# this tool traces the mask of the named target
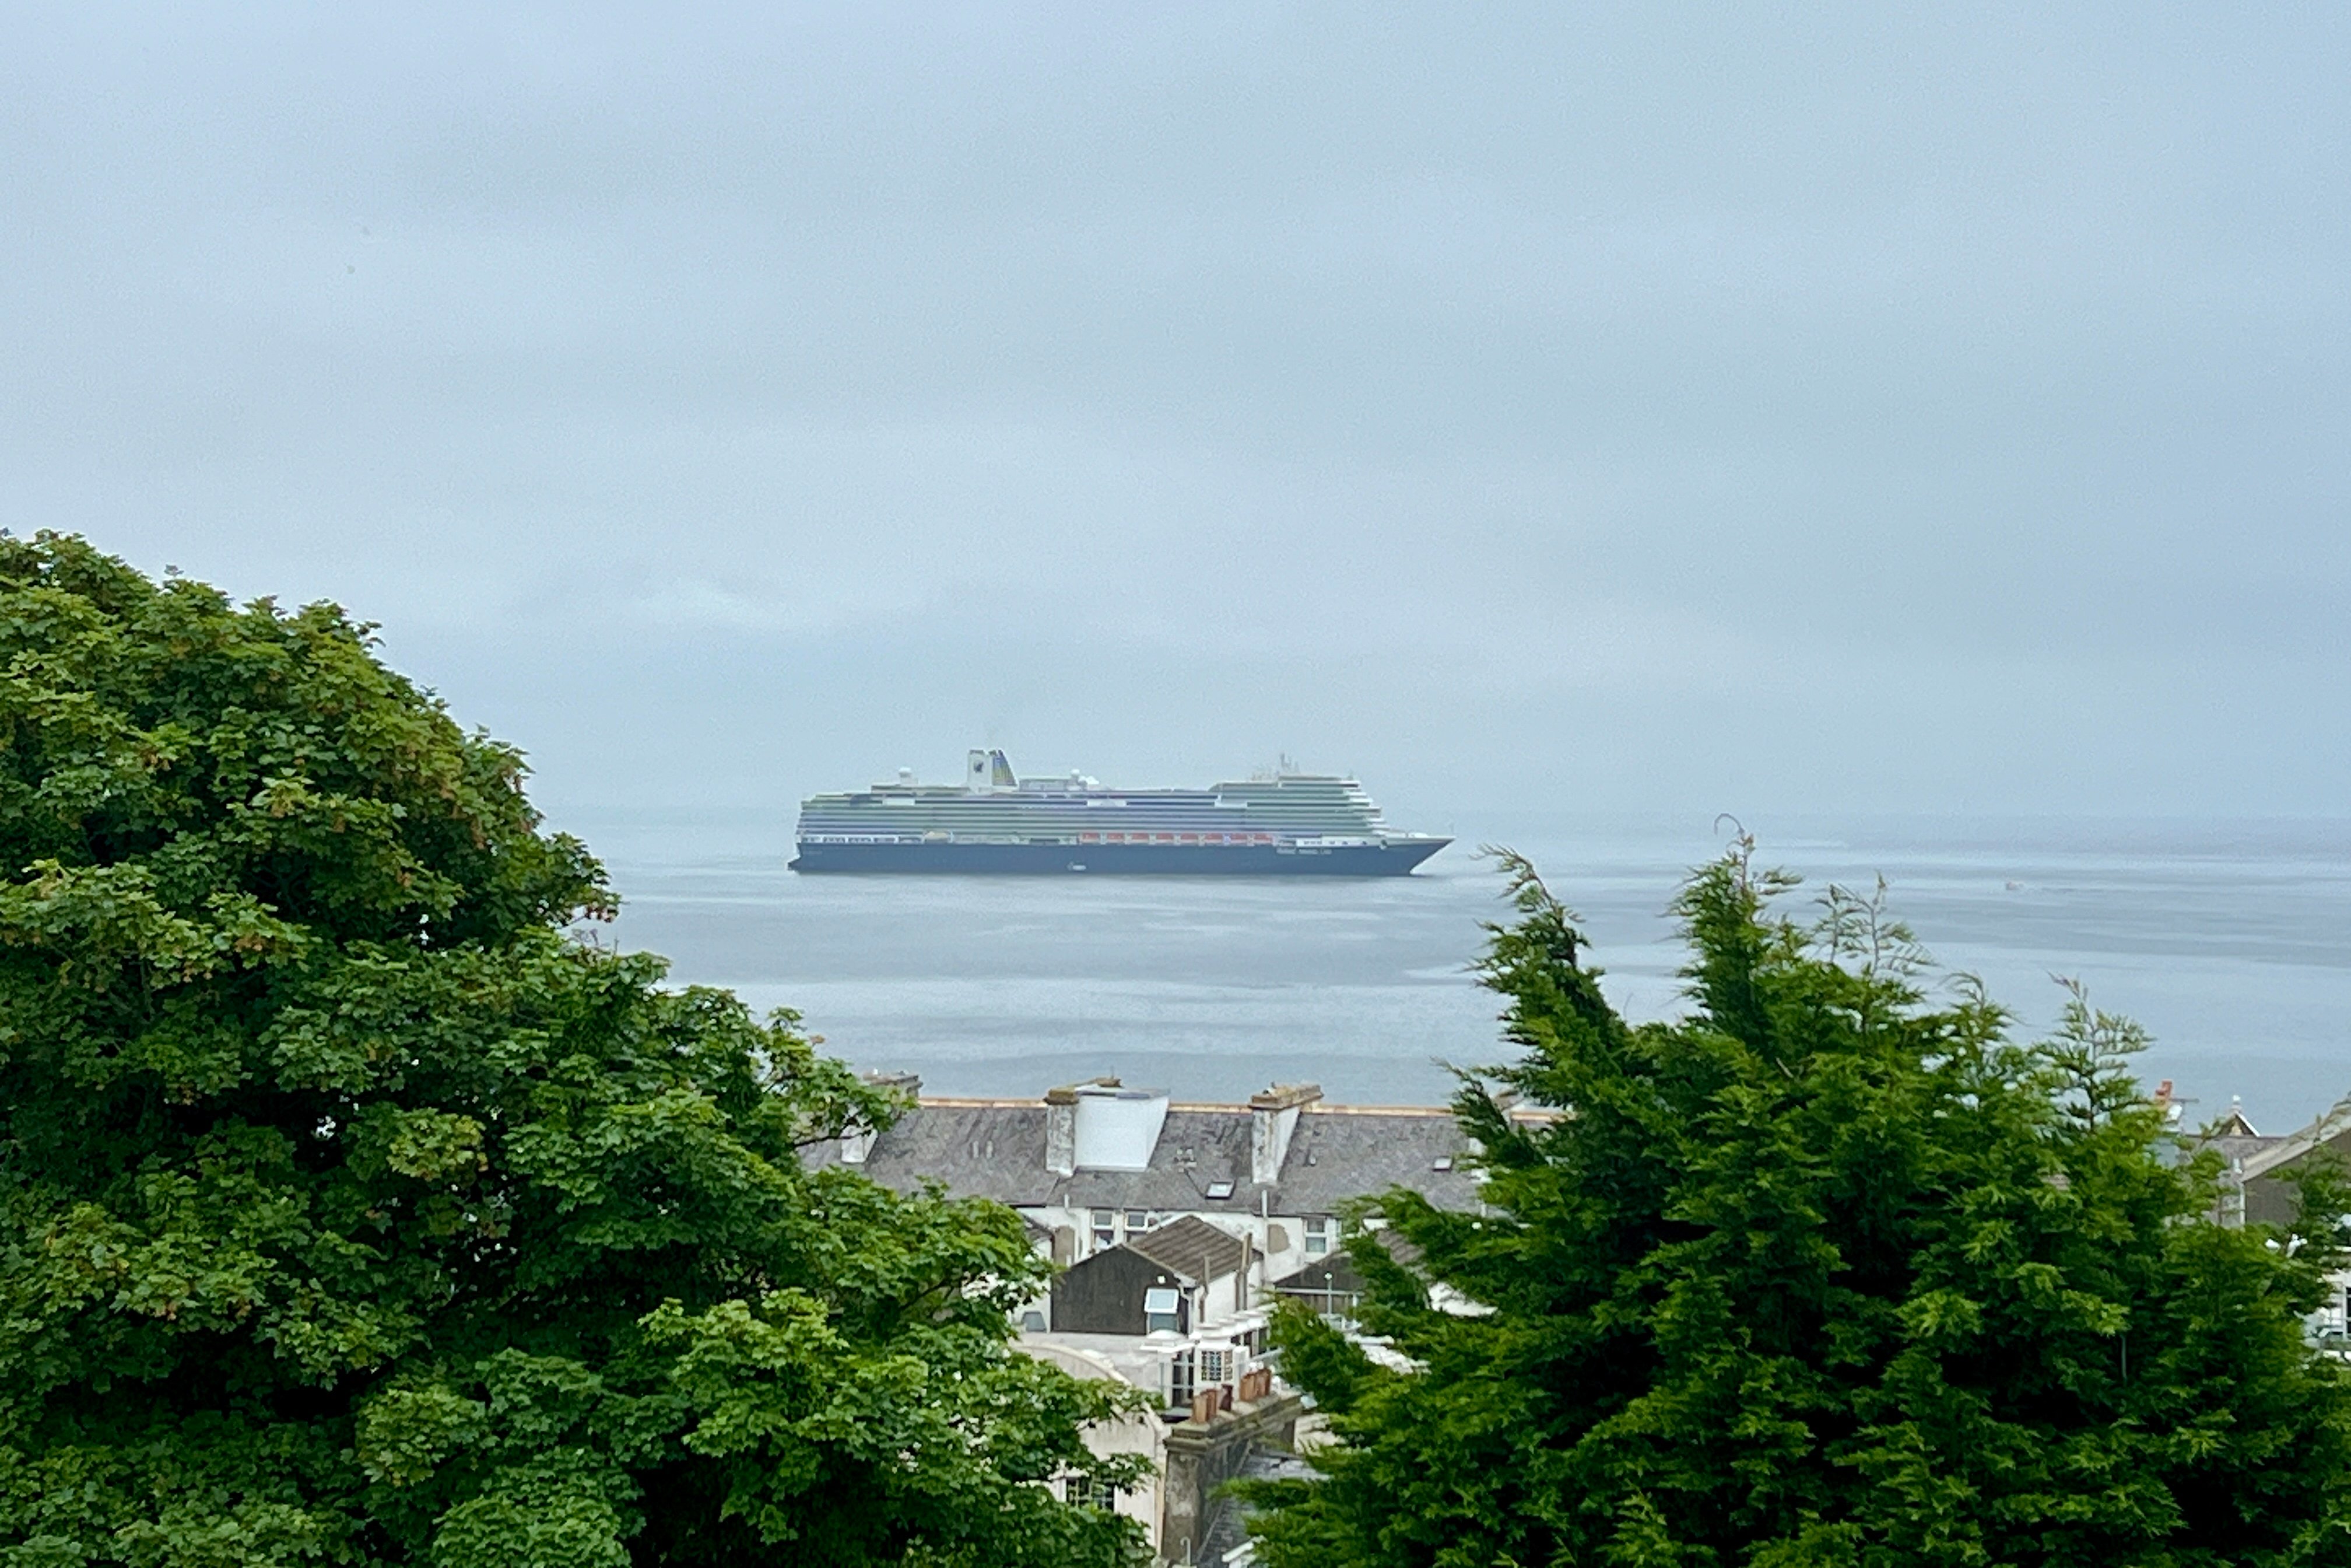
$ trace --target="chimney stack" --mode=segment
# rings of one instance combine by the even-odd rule
[[[1075,1173],[1077,1091],[1073,1086],[1061,1086],[1049,1091],[1044,1097],[1046,1111],[1046,1167],[1050,1174],[1066,1177]]]
[[[1118,1076],[1104,1075],[1079,1083],[1058,1087],[1046,1092],[1046,1167],[1052,1175],[1068,1176],[1079,1168],[1081,1138],[1096,1145],[1089,1167],[1144,1169],[1165,1111],[1166,1093],[1123,1091]],[[1085,1117],[1081,1102],[1108,1100],[1156,1102],[1157,1118],[1149,1120],[1149,1135],[1142,1140],[1142,1157],[1132,1161],[1115,1156],[1135,1139],[1118,1135],[1133,1130],[1097,1117],[1101,1124],[1081,1125]],[[1106,1149],[1113,1157],[1102,1158]]]
[[[1302,1107],[1322,1098],[1319,1084],[1276,1084],[1251,1096],[1251,1180],[1254,1185],[1266,1186],[1278,1182]]]
[[[878,1136],[878,1130],[861,1121],[852,1121],[842,1128],[841,1138],[841,1158],[845,1165],[863,1165]],[[910,1106],[916,1103],[922,1081],[917,1074],[903,1071],[869,1071],[861,1075],[865,1082],[875,1087],[896,1092]]]

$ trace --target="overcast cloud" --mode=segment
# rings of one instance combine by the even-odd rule
[[[10,6],[0,82],[0,525],[77,528],[153,570],[170,562],[239,592],[333,598],[382,624],[393,661],[531,753],[557,812],[789,800],[911,764],[936,777],[986,739],[1033,771],[1077,766],[1125,783],[1204,782],[1282,752],[1360,772],[1402,821],[1536,806],[2247,814],[2343,810],[2351,676],[2351,14],[2339,7],[1842,7],[880,6],[628,13],[583,7],[123,7]]]

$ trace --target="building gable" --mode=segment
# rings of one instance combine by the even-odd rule
[[[1176,1298],[1177,1333],[1189,1332],[1191,1324],[1186,1286],[1199,1283],[1128,1247],[1112,1248],[1070,1268],[1056,1278],[1051,1289],[1051,1330],[1058,1333],[1096,1333],[1140,1336],[1146,1333],[1146,1293],[1154,1289],[1173,1290]]]

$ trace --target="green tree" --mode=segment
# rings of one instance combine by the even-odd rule
[[[1109,1564],[1132,1555],[1128,1529],[1104,1511],[1061,1505],[1040,1481],[1070,1469],[1119,1481],[1078,1439],[1113,1399],[1008,1349],[1006,1311],[1041,1280],[1018,1218],[996,1206],[891,1195],[852,1173],[803,1169],[800,1148],[892,1108],[779,1018],[762,1022],[725,991],[664,988],[658,959],[615,954],[569,933],[613,906],[600,867],[574,840],[540,831],[516,751],[475,735],[371,655],[368,631],[332,607],[236,606],[192,580],[152,581],[73,538],[0,538],[0,1563],[217,1565],[283,1563],[548,1565],[824,1563]]]
[[[1402,1191],[1376,1202],[1391,1227],[1350,1244],[1374,1291],[1363,1320],[1410,1364],[1395,1371],[1303,1314],[1280,1324],[1294,1375],[1318,1396],[1337,1437],[1309,1480],[1258,1488],[1264,1560],[1279,1568],[1871,1564],[2270,1564],[2351,1563],[2351,1400],[2341,1368],[2305,1347],[2303,1317],[2319,1302],[2334,1227],[2292,1239],[2210,1224],[2212,1168],[2179,1158],[2125,1068],[2138,1032],[2074,996],[2053,1040],[2012,1044],[2007,1017],[1962,979],[1932,1002],[1922,953],[1881,902],[1833,892],[1816,925],[1776,913],[1792,880],[1755,871],[1744,844],[1687,883],[1676,905],[1688,945],[1686,1019],[1632,1026],[1604,1000],[1573,917],[1521,860],[1508,860],[1519,918],[1493,930],[1482,972],[1524,1057],[1498,1079],[1556,1117],[1515,1121],[1477,1083],[1456,1104],[1484,1152],[1488,1213],[1443,1214]]]

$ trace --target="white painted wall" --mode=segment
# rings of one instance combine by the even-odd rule
[[[1163,1511],[1165,1427],[1158,1418],[1144,1415],[1091,1424],[1084,1429],[1083,1439],[1089,1451],[1102,1457],[1137,1454],[1148,1460],[1151,1476],[1141,1487],[1120,1493],[1116,1511],[1139,1522],[1153,1551],[1157,1552]],[[1075,1341],[1111,1340],[1115,1336],[1051,1336],[1022,1335],[1016,1343],[1022,1351],[1082,1379],[1134,1382],[1110,1355]]]
[[[1129,1090],[1085,1087],[1077,1091],[1075,1141],[1075,1164],[1079,1169],[1142,1170],[1147,1168],[1168,1112],[1168,1095]]]

